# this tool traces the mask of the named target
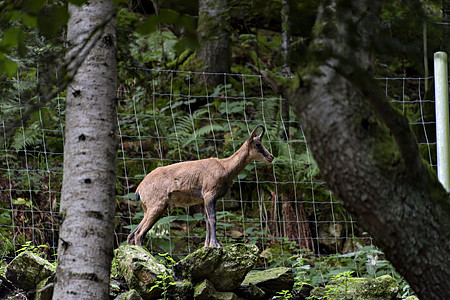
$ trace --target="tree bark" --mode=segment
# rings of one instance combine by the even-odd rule
[[[291,33],[289,19],[289,4],[288,0],[282,0],[281,5],[282,5],[281,10],[282,39],[282,43],[281,47],[282,49],[283,63],[283,74],[286,76],[290,74],[289,59],[290,45]]]
[[[58,249],[57,279],[53,299],[109,299],[109,287],[110,265],[113,253],[115,190],[117,145],[116,116],[117,107],[116,98],[117,65],[116,58],[116,40],[114,16],[115,9],[111,0],[91,0],[81,7],[69,4],[70,19],[68,25],[67,39],[70,50],[66,54],[70,57],[86,55],[67,90],[67,101],[65,135],[63,184],[60,213],[62,219]],[[89,53],[80,53],[88,38],[91,44]]]
[[[324,0],[321,4],[313,31],[314,39],[309,48],[310,57],[306,72],[298,72],[305,75],[292,86],[285,93],[301,123],[313,154],[327,183],[343,205],[373,237],[391,262],[404,277],[421,299],[450,299],[450,292],[448,288],[450,244],[448,237],[450,230],[450,203],[448,195],[438,181],[434,172],[422,160],[406,119],[391,107],[373,79],[373,42],[376,38],[380,20],[381,1],[367,0],[358,1]]]
[[[199,0],[199,14],[198,27],[197,31],[199,40],[199,47],[198,57],[202,62],[204,71],[215,73],[230,73],[231,58],[230,47],[229,18],[227,14],[227,0]],[[224,82],[222,76],[218,74],[216,75],[204,75],[208,85],[213,87]]]

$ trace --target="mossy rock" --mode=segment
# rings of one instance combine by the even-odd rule
[[[386,300],[395,299],[399,289],[399,287],[394,278],[388,275],[384,275],[374,279],[368,278],[355,278],[341,277],[334,280],[324,288],[316,288],[311,291],[311,296],[315,299],[319,299],[327,296],[330,299],[340,299],[344,300],[348,299],[381,300]]]
[[[194,288],[193,284],[189,281],[185,280],[181,281],[176,281],[173,283],[175,284],[170,286],[169,293],[173,299],[192,299],[194,292]]]
[[[213,294],[217,292],[213,285],[209,280],[205,279],[200,283],[195,286],[194,291],[194,298],[198,300],[207,300],[211,298]]]
[[[213,294],[210,299],[213,300],[239,300],[239,297],[235,294],[232,292],[217,292]]]
[[[161,291],[157,289],[150,290],[158,279],[158,275],[168,274],[168,271],[166,267],[158,262],[145,248],[133,245],[121,246],[115,251],[112,274],[119,278],[123,278],[130,289],[134,289],[145,299],[154,299],[158,298]]]
[[[175,277],[182,280],[186,279],[191,281],[195,284],[207,279],[212,283],[217,291],[232,291],[239,286],[244,279],[247,273],[252,269],[256,262],[259,250],[255,245],[235,244],[221,248],[209,247],[204,247],[189,255],[184,259],[180,261],[174,266]]]
[[[28,251],[24,251],[14,258],[7,267],[5,277],[12,283],[17,287],[26,290],[35,289],[37,285],[45,279],[54,276],[55,272],[55,266],[51,264],[44,259],[33,253]]]
[[[311,292],[314,288],[315,287],[305,282],[298,282],[294,284],[296,285],[295,290],[297,291],[297,295],[303,298],[306,298],[310,296]]]
[[[261,271],[257,271],[249,273],[245,278],[241,286],[246,286],[252,284],[264,290],[278,291],[285,290],[292,290],[294,283],[294,277],[292,269],[284,267],[278,267]]]
[[[255,285],[251,283],[249,284],[244,286],[242,285],[235,289],[234,293],[235,293],[240,297],[244,299],[255,299],[253,300],[267,299],[268,297],[264,291]]]
[[[117,296],[115,299],[116,300],[143,300],[142,298],[136,290],[132,289],[133,290],[130,290]]]
[[[50,276],[41,281],[36,287],[36,294],[34,299],[37,300],[51,300],[53,295],[54,287],[53,282],[55,277],[51,276]]]

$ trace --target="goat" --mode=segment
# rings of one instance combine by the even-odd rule
[[[216,237],[216,225],[215,204],[216,200],[224,196],[233,182],[233,180],[253,159],[270,165],[275,157],[260,143],[265,132],[265,128],[261,125],[257,125],[245,142],[234,154],[227,158],[222,159],[210,158],[193,161],[181,162],[155,169],[147,175],[139,185],[136,191],[136,200],[141,199],[144,212],[144,217],[138,226],[128,235],[127,244],[142,246],[145,235],[160,218],[170,204],[187,207],[192,205],[204,203],[206,214],[206,235],[205,246],[220,247]],[[263,131],[257,136],[257,132],[260,127]]]

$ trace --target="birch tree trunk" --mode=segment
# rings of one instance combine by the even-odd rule
[[[68,25],[67,37],[69,49],[68,57],[83,56],[82,45],[89,39],[88,46],[89,52],[82,62],[67,91],[67,101],[65,135],[63,185],[60,212],[62,220],[60,231],[58,250],[57,279],[53,299],[109,299],[109,288],[110,266],[113,253],[114,217],[117,143],[116,122],[116,91],[117,71],[114,8],[111,0],[91,0],[81,7],[69,4],[70,19]]]
[[[309,63],[303,77],[285,93],[301,123],[313,154],[327,183],[346,209],[357,218],[359,224],[370,233],[395,267],[405,278],[421,300],[432,299],[450,299],[448,284],[450,273],[449,259],[450,255],[450,205],[449,196],[438,181],[434,172],[424,164],[419,154],[418,147],[405,118],[391,107],[373,79],[373,51],[380,20],[381,1],[369,0],[354,1],[338,0],[323,0],[321,4],[314,28],[314,39],[310,47]]]
[[[202,61],[204,71],[216,73],[229,73],[231,61],[229,23],[227,13],[227,0],[199,0],[199,16],[197,34],[198,32],[199,44],[200,48],[198,54],[199,59]],[[209,86],[213,87],[223,82],[223,76],[214,75],[210,75],[205,77]]]

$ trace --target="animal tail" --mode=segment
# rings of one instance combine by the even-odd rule
[[[140,195],[138,191],[136,191],[135,194],[135,200],[138,202],[140,199]]]

